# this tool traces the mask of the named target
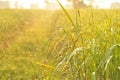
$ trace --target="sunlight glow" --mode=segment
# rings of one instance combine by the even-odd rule
[[[20,7],[21,6],[24,8],[30,8],[31,6],[31,4],[37,3],[39,6],[39,8],[46,8],[45,0],[9,0],[11,3],[11,7],[14,8],[14,5],[16,1]],[[94,3],[92,3],[94,7],[103,8],[110,8],[110,4],[114,2],[120,2],[120,0],[95,0]],[[69,4],[69,7],[71,5],[72,7],[72,4],[70,4],[66,1],[68,0],[58,0],[65,6]],[[53,3],[55,5],[52,7],[56,7],[54,6],[58,7],[58,5],[56,1],[57,0],[47,0]],[[89,0],[84,0],[84,3],[88,5],[90,4]],[[2,0],[4,1],[6,0]]]
[[[93,4],[94,7],[105,8],[110,8],[111,3],[116,2],[120,2],[120,0],[95,0],[95,2]]]

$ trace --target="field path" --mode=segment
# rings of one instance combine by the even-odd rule
[[[27,55],[30,56],[34,54],[35,54],[35,58],[37,55],[39,60],[43,60],[45,59],[39,59],[39,57],[41,58],[46,55],[43,55],[45,54],[40,52],[45,52],[40,48],[44,46],[43,45],[45,44],[41,43],[47,41],[51,33],[51,26],[52,20],[50,20],[50,19],[52,15],[52,12],[49,16],[46,12],[46,14],[43,12],[39,13],[38,15],[38,13],[34,13],[33,22],[31,22],[31,25],[29,25],[25,26],[25,30],[20,33],[15,40],[12,45],[11,45],[14,52],[15,52],[16,48],[17,49],[17,53],[19,53],[21,57],[22,52],[24,54],[22,55],[23,57],[25,52],[25,54],[29,53],[31,53]],[[47,22],[45,21],[48,20]]]
[[[48,37],[50,33],[51,25],[51,21],[49,22],[50,21],[46,22],[46,20],[50,17],[45,17],[45,16],[47,15],[41,14],[37,16],[34,16],[36,17],[32,20],[34,21],[30,23],[32,24],[28,26],[25,27],[28,27],[24,30],[25,31],[21,33],[18,37],[18,39],[22,39],[29,40],[27,39],[31,40],[34,40],[38,38],[41,38],[43,40],[47,40]],[[44,18],[40,17],[43,16]]]

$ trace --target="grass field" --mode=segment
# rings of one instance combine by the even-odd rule
[[[119,80],[120,78],[120,10],[98,10],[88,9],[70,10],[66,10],[61,6],[62,10],[55,11],[45,10],[0,10],[0,80]]]

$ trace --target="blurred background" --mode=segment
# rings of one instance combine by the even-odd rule
[[[0,0],[0,7],[1,9],[10,8],[25,9],[54,9],[52,10],[56,9],[59,9],[59,6],[56,0]],[[102,9],[119,8],[120,8],[120,0],[59,0],[65,8],[71,9],[72,8],[86,8],[90,7],[99,9],[103,8]]]

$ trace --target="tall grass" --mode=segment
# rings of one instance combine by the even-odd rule
[[[0,80],[22,80],[20,79],[27,80],[42,80],[47,79],[48,71],[54,69],[54,67],[48,64],[47,63],[47,59],[45,59],[46,53],[44,54],[45,50],[47,50],[43,47],[47,45],[46,40],[47,37],[48,39],[50,28],[50,23],[52,18],[51,17],[53,13],[53,11],[41,10],[10,10],[6,9],[4,10],[0,10],[0,20],[1,18],[0,25],[0,65]],[[46,19],[48,20],[46,25]],[[46,16],[43,15],[48,15]]]
[[[30,25],[32,20],[32,13],[29,12],[30,11],[18,10],[19,11],[15,10],[9,10],[5,9],[7,10],[0,10],[0,44],[1,42],[0,47],[0,52],[3,51],[4,51],[5,47],[6,49],[8,45],[9,47],[12,41],[18,33],[24,30],[23,27],[23,26],[28,25]],[[27,14],[29,13],[29,15]],[[23,16],[24,14],[24,18]]]
[[[50,80],[119,80],[120,70],[119,71],[120,61],[120,22],[119,24],[120,18],[119,20],[120,14],[119,16],[120,11],[118,10],[101,10],[85,9],[87,10],[80,9],[76,10],[75,15],[74,14],[70,14],[71,12],[72,11],[67,11],[58,0],[57,1],[63,11],[64,16],[63,21],[66,21],[62,24],[59,24],[59,21],[58,23],[60,28],[55,33],[52,41],[48,50],[49,54],[51,54],[50,57],[52,57],[53,63],[56,67],[56,68],[53,72],[50,77]],[[75,16],[70,16],[73,15]]]
[[[59,5],[60,5],[62,10],[54,11],[48,11],[40,10],[36,11],[16,10],[0,10],[0,60],[0,79],[3,80],[9,80],[7,79],[17,80],[21,79],[26,80],[119,80],[120,78],[120,22],[120,10],[102,10],[88,9],[66,10],[58,0]],[[8,49],[3,48],[7,41]],[[48,41],[46,41],[46,37],[48,38],[49,35],[51,35]],[[53,21],[52,25],[53,27],[51,30],[50,26],[52,21]],[[32,24],[33,25],[28,25],[28,28],[25,28],[27,24]],[[15,41],[13,37],[18,37]],[[53,16],[50,15],[53,14]]]

